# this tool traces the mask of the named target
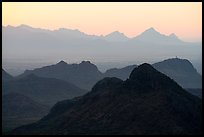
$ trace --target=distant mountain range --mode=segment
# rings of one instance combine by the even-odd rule
[[[156,31],[152,26],[151,28],[150,28],[146,30],[138,36],[133,38],[132,40],[137,41],[143,42],[154,43],[158,43],[163,44],[167,43],[172,44],[184,44],[185,42],[181,40],[173,33],[168,36],[160,33]]]
[[[100,36],[99,38],[104,39],[111,42],[123,42],[128,40],[131,38],[129,38],[122,33],[118,31],[115,31],[111,33],[103,37],[104,36]]]
[[[9,25],[7,26],[2,26],[4,32],[6,33],[10,33],[11,34],[16,32],[19,31],[19,33],[31,33],[52,34],[52,36],[56,36],[57,35],[62,38],[65,38],[64,36],[66,36],[66,38],[75,38],[76,40],[77,38],[84,39],[95,39],[93,40],[99,39],[108,41],[113,42],[118,42],[130,40],[132,39],[132,40],[147,41],[147,37],[152,42],[158,42],[158,40],[171,40],[169,42],[173,41],[176,42],[182,42],[182,40],[181,40],[173,33],[170,35],[169,36],[161,34],[158,32],[152,27],[144,31],[144,32],[137,36],[132,38],[129,38],[122,33],[118,31],[111,32],[111,33],[104,36],[103,35],[99,36],[95,35],[89,35],[82,32],[77,29],[72,29],[60,28],[57,30],[52,31],[47,29],[34,28],[30,26],[22,24],[22,25],[15,27]]]
[[[84,58],[93,58],[97,61],[112,59],[123,60],[133,60],[142,58],[151,60],[153,58],[157,58],[161,55],[160,59],[174,56],[178,56],[184,58],[188,58],[188,56],[192,60],[202,59],[202,42],[196,42],[195,43],[189,42],[185,42],[180,39],[173,33],[170,35],[165,35],[160,33],[156,30],[154,28],[150,28],[146,30],[139,35],[132,38],[129,38],[122,33],[117,31],[111,33],[104,36],[89,35],[77,30],[62,28],[54,31],[37,28],[33,28],[29,26],[25,25],[21,25],[16,27],[10,26],[2,26],[2,55],[4,63],[10,59],[23,59],[27,58],[30,59],[34,58],[36,59],[55,60],[61,59],[80,60],[84,60]]]
[[[125,80],[127,79],[131,72],[138,65],[131,65],[120,69],[116,68],[110,69],[103,73],[98,70],[97,66],[96,66],[88,61],[84,61],[79,64],[67,64],[66,62],[62,61],[58,63],[57,64],[40,68],[32,70],[28,70],[26,71],[21,75],[18,77],[23,77],[30,74],[34,74],[39,76],[42,77],[46,77],[59,79],[64,80],[73,84],[83,89],[90,90],[97,81],[100,80],[105,77],[116,77]],[[185,59],[173,58],[156,63],[152,64],[157,70],[167,75],[171,78],[173,79],[180,85],[184,88],[202,88],[202,79],[201,75],[200,75],[189,61]]]
[[[128,79],[124,81],[117,78],[105,78],[96,83],[90,92],[83,96],[68,100],[63,101],[58,103],[52,108],[50,113],[39,121],[35,123],[19,127],[13,130],[10,134],[47,134],[51,135],[55,134],[64,135],[83,134],[88,135],[97,134],[113,135],[117,134],[140,135],[183,135],[189,134],[191,135],[202,134],[202,102],[199,98],[188,93],[173,80],[155,69],[150,64],[145,63],[133,69]]]
[[[127,66],[123,68],[112,68],[103,73],[98,70],[97,66],[88,61],[83,61],[78,64],[71,64],[61,61],[55,64],[31,70],[27,70],[22,74],[16,77],[11,76],[2,68],[2,91],[3,99],[2,110],[3,132],[11,134],[148,134],[201,134],[202,118],[201,100],[202,96],[202,77],[187,59],[171,58],[151,65],[147,64]],[[7,62],[10,59],[20,59],[41,58],[53,60],[69,58],[71,60],[84,60],[84,58],[90,58],[98,60],[114,59],[123,60],[133,60],[142,58],[147,59],[177,56],[187,58],[191,58],[191,60],[202,60],[202,43],[198,42],[184,42],[173,33],[169,35],[164,35],[152,28],[146,30],[136,37],[129,38],[119,31],[115,31],[104,36],[89,35],[77,30],[62,28],[53,31],[39,28],[35,28],[25,25],[21,25],[16,27],[10,26],[2,27],[2,53],[3,61]],[[20,127],[10,132],[10,130],[22,125],[31,123],[36,122],[32,124]],[[50,113],[46,116],[48,112],[51,107]]]

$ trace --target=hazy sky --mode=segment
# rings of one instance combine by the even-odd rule
[[[82,2],[69,2],[65,3],[59,2],[49,3],[37,2],[33,3],[29,2],[28,3],[22,2],[9,2],[3,2],[2,5],[2,24],[5,26],[9,25],[16,26],[22,24],[26,24],[35,27],[50,29],[52,30],[64,27],[64,28],[77,29],[88,34],[105,35],[111,32],[116,30],[124,33],[126,36],[131,37],[135,36],[139,34],[148,28],[153,27],[160,32],[164,34],[169,34],[174,33],[183,40],[188,41],[202,41],[202,2],[181,2],[169,3],[165,2],[163,3],[157,2],[151,3],[143,2],[145,3],[140,2],[130,3],[132,2],[123,3],[125,2],[111,3],[101,3],[97,2],[93,3],[89,2],[84,3]]]

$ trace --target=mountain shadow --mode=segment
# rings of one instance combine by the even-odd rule
[[[105,134],[106,135],[121,135],[125,134],[132,135],[157,135],[198,134],[202,134],[202,106],[201,99],[187,92],[173,80],[167,76],[153,68],[151,65],[145,63],[139,66],[132,71],[129,77],[125,82],[117,78],[105,78],[96,83],[90,92],[80,97],[69,100],[66,100],[58,103],[52,108],[50,113],[38,122],[20,127],[14,130],[9,134],[49,134],[70,135],[74,134],[93,135]]]

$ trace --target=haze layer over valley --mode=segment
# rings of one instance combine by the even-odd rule
[[[59,60],[63,60],[69,63],[78,63],[84,60],[89,60],[97,65],[101,71],[105,71],[110,68],[117,67],[124,67],[130,64],[137,64],[145,62],[154,63],[164,59],[174,57],[185,58],[191,61],[201,75],[202,73],[202,49],[201,42],[185,42],[173,33],[169,35],[162,34],[152,27],[148,28],[135,37],[129,38],[122,33],[117,31],[111,33],[104,36],[90,35],[77,30],[62,28],[52,31],[33,27],[26,25],[21,25],[16,27],[10,26],[2,26],[2,48],[3,68],[13,75],[18,75],[22,73],[27,69],[32,69],[46,65],[49,65],[59,61]]]

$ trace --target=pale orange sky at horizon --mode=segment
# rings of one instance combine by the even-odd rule
[[[129,37],[133,37],[138,35],[145,30],[151,27],[153,27],[158,31],[163,34],[168,35],[174,33],[180,38],[185,41],[202,41],[202,2],[157,2],[133,2],[119,2],[115,3],[111,2],[54,2],[45,3],[47,2],[2,2],[2,25],[5,26],[10,25],[14,26],[18,26],[24,24],[31,26],[35,28],[41,28],[53,30],[56,29],[61,28],[78,29],[83,32],[92,35],[106,35],[114,31],[119,31],[123,33]]]

